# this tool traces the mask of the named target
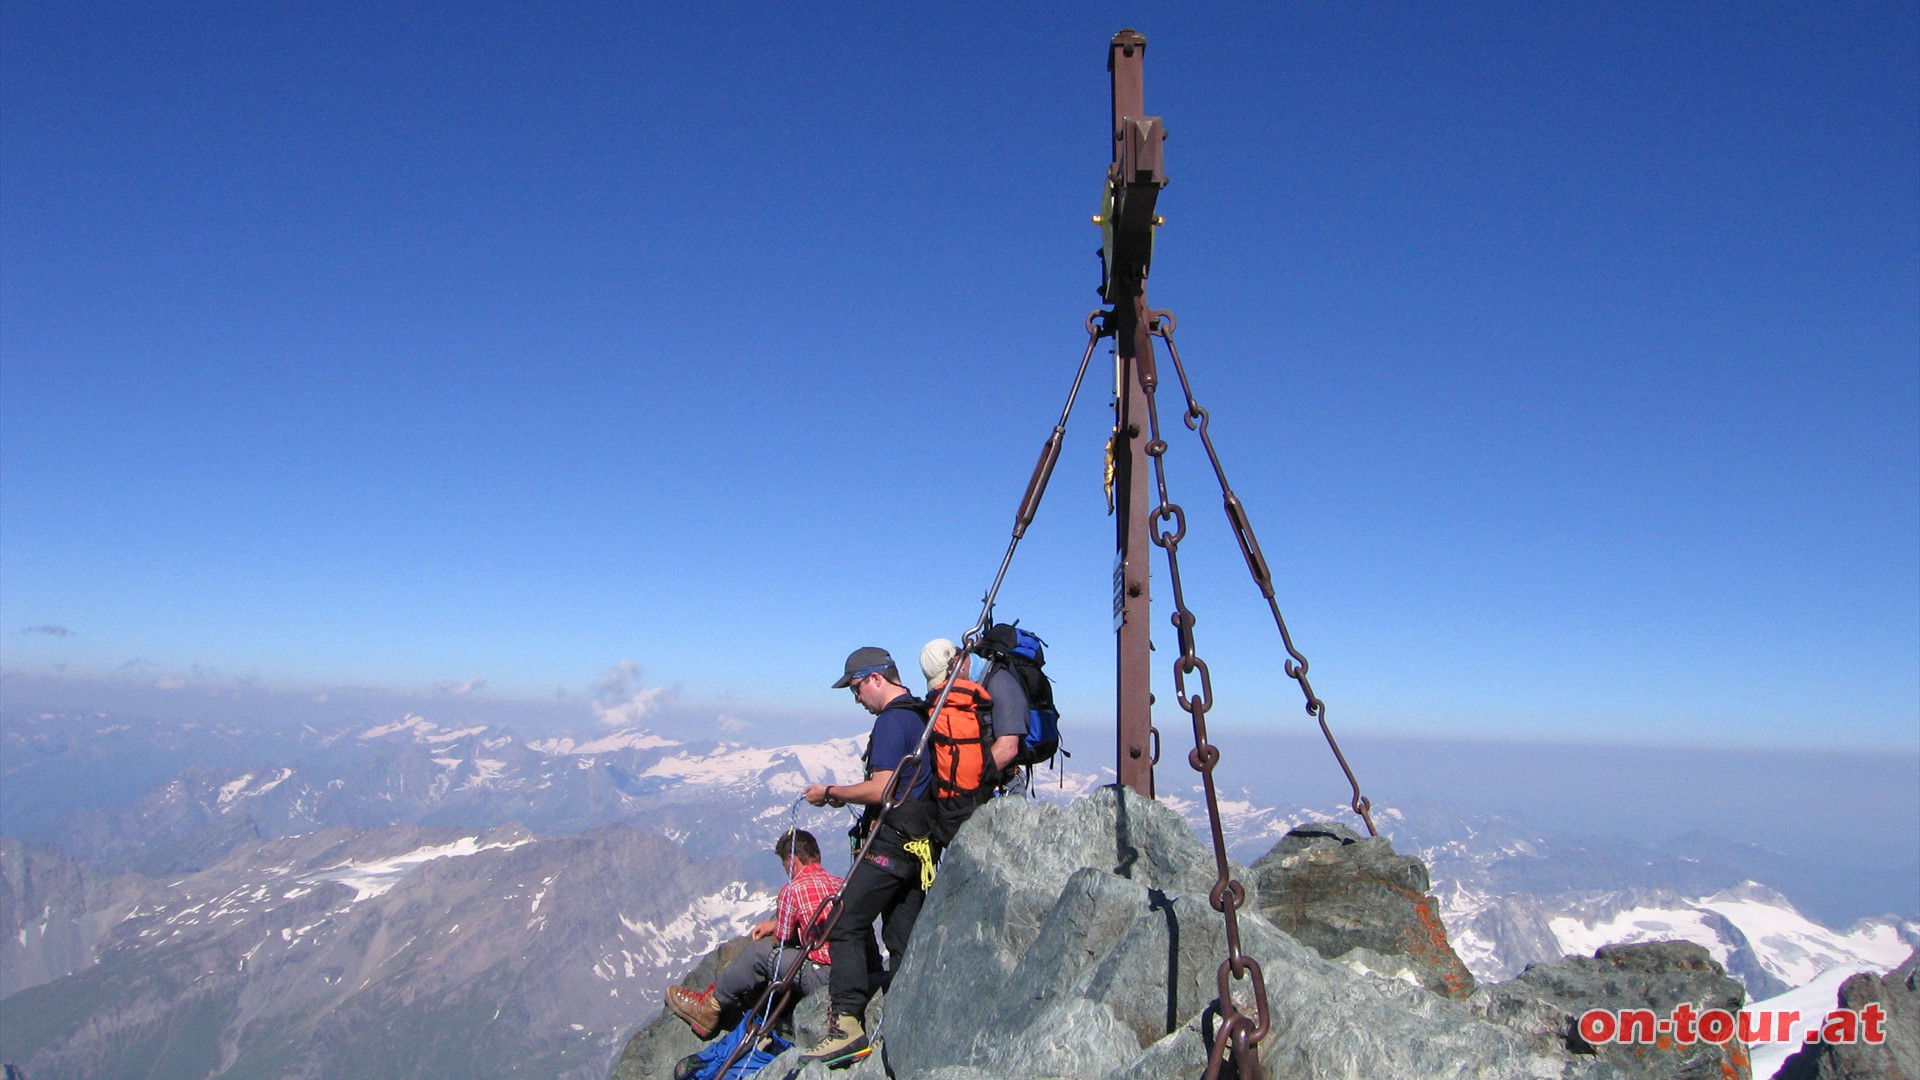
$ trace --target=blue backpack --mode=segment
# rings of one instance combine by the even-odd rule
[[[989,662],[989,673],[995,668],[1005,668],[1018,679],[1027,698],[1029,709],[1019,751],[1011,764],[1015,767],[1045,762],[1061,752],[1059,744],[1058,712],[1054,704],[1050,680],[1044,673],[1044,641],[1036,635],[1013,624],[1000,623],[989,628],[973,650]]]
[[[681,1060],[675,1074],[675,1080],[743,1080],[761,1071],[780,1054],[793,1046],[791,1042],[769,1031],[761,1046],[747,1051],[722,1078],[719,1070],[752,1025],[744,1020],[734,1029],[710,1043],[698,1053]]]

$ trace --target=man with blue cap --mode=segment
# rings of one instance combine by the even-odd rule
[[[879,809],[889,782],[919,747],[927,720],[926,707],[907,690],[888,651],[870,646],[852,651],[834,688],[847,688],[874,719],[864,759],[866,777],[855,785],[811,785],[803,795],[814,806],[858,804],[866,808],[857,834],[863,839],[878,827],[865,857],[850,870],[842,895],[843,909],[829,936],[831,959],[829,982],[831,1009],[828,1033],[803,1055],[802,1061],[826,1060],[832,1065],[849,1064],[868,1044],[864,1018],[881,965],[871,926],[879,919],[891,970],[897,970],[924,898],[923,869],[930,870],[933,805],[929,797],[932,767],[909,759],[899,782],[906,787],[906,799],[879,821]]]

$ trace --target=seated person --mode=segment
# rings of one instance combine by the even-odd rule
[[[782,946],[796,946],[804,943],[806,925],[823,901],[841,889],[842,879],[827,872],[821,864],[817,840],[807,831],[797,830],[782,834],[773,849],[790,878],[778,894],[775,917],[751,928],[752,945],[728,964],[714,984],[700,994],[679,986],[668,988],[666,1006],[689,1024],[696,1035],[705,1040],[732,1026],[742,1012],[754,1005],[765,986],[777,977],[776,958],[782,968],[793,961],[790,953],[782,955]],[[827,985],[830,962],[829,947],[824,941],[807,955],[796,980],[800,997]]]

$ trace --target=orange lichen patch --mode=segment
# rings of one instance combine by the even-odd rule
[[[1469,992],[1457,956],[1452,952],[1448,936],[1430,898],[1405,890],[1397,890],[1412,900],[1419,930],[1408,929],[1404,938],[1408,954],[1415,959],[1445,972],[1440,978],[1447,988],[1448,997],[1464,998]]]
[[[1723,1048],[1723,1058],[1718,1067],[1718,1073],[1725,1080],[1751,1080],[1750,1063],[1744,1046],[1736,1041]],[[1643,1060],[1653,1055],[1681,1052],[1689,1048],[1681,1047],[1670,1034],[1660,1034],[1649,1044],[1629,1044],[1619,1047],[1636,1060]]]

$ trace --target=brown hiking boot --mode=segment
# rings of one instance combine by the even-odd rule
[[[720,1007],[714,999],[711,985],[705,992],[696,993],[684,987],[674,986],[667,991],[666,1004],[669,1010],[687,1022],[696,1036],[703,1040],[711,1039],[718,1031],[720,1024]]]
[[[855,1017],[831,1014],[827,1033],[799,1058],[802,1062],[825,1061],[829,1068],[842,1068],[850,1066],[869,1043],[861,1021]]]

